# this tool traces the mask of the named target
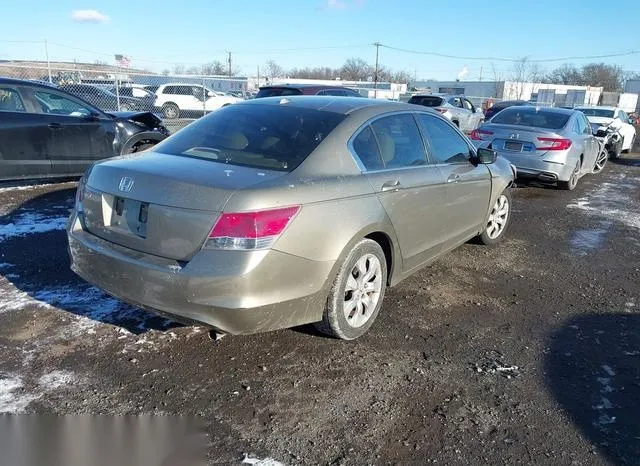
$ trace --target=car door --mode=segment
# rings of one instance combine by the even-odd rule
[[[47,154],[51,162],[51,173],[57,176],[73,176],[82,174],[91,162],[108,157],[114,156],[113,143],[116,129],[113,120],[96,109],[69,95],[53,89],[32,88],[33,101],[39,106],[37,117],[47,125],[49,130],[47,141]]]
[[[630,123],[627,113],[619,109],[617,118],[623,123],[620,129],[620,133],[624,137],[622,150],[631,150],[636,135],[636,131],[634,126]]]
[[[462,99],[459,97],[453,97],[448,100],[448,103],[454,108],[450,108],[450,112],[451,112],[453,116],[452,120],[462,131],[466,131],[469,125],[468,121],[469,115],[467,111],[463,107]]]
[[[389,218],[395,230],[402,256],[402,268],[406,273],[438,255],[444,236],[440,219],[445,213],[445,191],[444,182],[438,169],[428,164],[424,144],[412,113],[398,113],[376,119],[357,133],[352,140],[351,146],[358,158],[365,175],[370,182]]]
[[[575,116],[575,120],[572,126],[572,132],[573,134],[571,138],[579,149],[583,157],[581,173],[590,173],[595,163],[597,155],[597,150],[596,145],[598,144],[593,135],[591,127],[586,117],[581,112],[577,112]]]
[[[445,250],[455,247],[477,234],[481,225],[485,222],[488,212],[491,193],[491,176],[489,168],[485,165],[473,163],[471,159],[474,154],[474,150],[463,135],[452,124],[437,116],[424,113],[419,113],[418,118],[420,128],[424,135],[427,142],[430,158],[435,167],[439,169],[442,177],[446,183],[446,207],[440,219],[446,234],[446,240],[443,245]]]
[[[46,147],[49,129],[46,124],[35,117],[27,98],[17,86],[0,85],[0,180],[5,180],[35,177],[44,177],[49,175],[51,171],[51,163],[47,155]]]
[[[465,131],[471,131],[477,128],[480,124],[480,122],[484,117],[482,112],[474,106],[472,102],[466,98],[462,98],[462,103],[465,110],[469,112],[468,119],[468,125]]]

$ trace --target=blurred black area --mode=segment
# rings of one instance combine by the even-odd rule
[[[551,344],[545,360],[547,382],[555,399],[595,448],[614,464],[627,465],[640,465],[640,315],[631,312],[636,303],[629,303],[629,313],[615,314],[588,314],[573,318],[551,336]]]

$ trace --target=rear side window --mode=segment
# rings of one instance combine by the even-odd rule
[[[447,123],[438,117],[423,114],[419,114],[418,119],[429,143],[431,155],[436,163],[444,163],[448,164],[457,163],[468,163],[470,152],[470,147],[458,132]]]
[[[24,104],[19,94],[15,89],[7,88],[0,88],[0,111],[15,112],[17,111],[24,112],[25,110]]]
[[[420,105],[428,107],[438,107],[443,105],[443,99],[439,97],[435,96],[412,96],[408,103]]]
[[[320,110],[291,107],[284,105],[233,105],[221,109],[196,121],[178,132],[170,138],[153,148],[159,152],[180,156],[194,157],[232,165],[246,166],[261,169],[285,171],[292,171],[310,155],[313,151],[345,117],[344,115]]]
[[[559,130],[565,127],[571,115],[569,114],[554,112],[543,110],[532,110],[527,107],[509,107],[497,114],[491,121],[496,124],[503,124],[523,126],[530,126],[539,128]]]
[[[291,88],[263,88],[265,89],[260,89],[255,98],[269,97],[286,96],[296,95],[300,95],[303,93],[299,89]]]
[[[385,117],[378,119],[371,123],[371,127],[374,133],[385,168],[398,168],[423,165],[427,163],[425,150],[423,141],[415,121],[411,114],[399,114]]]
[[[369,126],[365,127],[353,141],[353,148],[356,154],[364,166],[366,170],[370,171],[375,170],[379,170],[384,168],[381,155],[373,132]]]

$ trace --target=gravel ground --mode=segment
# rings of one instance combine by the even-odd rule
[[[389,291],[382,312],[369,333],[354,343],[327,339],[307,327],[259,335],[211,340],[204,328],[182,326],[125,305],[81,281],[69,269],[63,225],[73,202],[75,183],[0,187],[0,412],[75,414],[194,414],[202,417],[211,439],[210,458],[213,463],[240,464],[245,454],[286,464],[617,464],[640,464],[640,172],[640,155],[626,155],[599,175],[584,177],[573,193],[528,184],[514,189],[514,215],[506,241],[494,249],[468,243]]]

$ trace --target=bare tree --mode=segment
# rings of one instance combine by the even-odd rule
[[[625,74],[623,70],[619,66],[613,65],[609,65],[602,63],[591,63],[582,67],[582,76],[583,82],[590,86],[603,87],[605,91],[617,92],[622,90],[624,82]]]
[[[364,81],[371,77],[374,71],[370,65],[364,60],[360,58],[349,58],[341,68],[340,73],[342,79],[352,81]],[[378,75],[380,76],[380,66]]]
[[[553,70],[544,77],[544,82],[553,84],[576,85],[583,85],[583,79],[581,71],[573,65],[569,64],[565,64],[560,67]]]
[[[528,57],[524,57],[514,63],[511,81],[515,83],[516,99],[522,99],[524,95],[524,91],[527,83],[536,83],[542,81],[544,77],[541,69],[538,64],[533,62]]]
[[[273,60],[270,59],[265,63],[264,68],[267,76],[271,79],[283,77],[285,74],[284,69]]]
[[[228,71],[223,64],[219,61],[214,61],[207,64],[202,65],[200,72],[203,75],[227,75]]]
[[[179,74],[177,75],[184,74],[185,74],[185,66],[181,64],[175,64],[173,68],[173,74]]]

